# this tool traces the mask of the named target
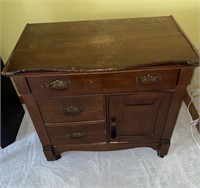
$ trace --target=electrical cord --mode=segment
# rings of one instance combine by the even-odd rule
[[[193,128],[193,126],[197,125],[199,122],[199,118],[195,120],[194,121],[189,111],[189,108],[191,104],[194,100],[194,99],[196,96],[200,91],[200,90],[197,90],[193,96],[192,94],[192,98],[187,107],[187,109],[191,122],[190,121],[191,128],[190,126],[191,130],[191,134],[194,141],[199,149],[200,149],[200,146],[197,141],[194,135]]]

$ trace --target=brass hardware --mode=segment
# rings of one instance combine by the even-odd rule
[[[137,76],[136,78],[136,82],[140,84],[151,83],[159,83],[161,80],[161,76],[160,75],[156,76],[148,74],[147,75],[141,76]]]
[[[81,107],[70,106],[66,108],[61,108],[62,113],[65,114],[78,114],[83,112],[83,108]]]
[[[68,80],[69,81],[56,80],[50,83],[45,82],[45,86],[49,89],[59,90],[64,89],[68,89],[70,86],[71,82]]]
[[[77,132],[69,133],[66,135],[70,138],[86,138],[84,137],[88,134],[85,132],[81,132],[75,131]]]

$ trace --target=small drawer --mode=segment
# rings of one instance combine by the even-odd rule
[[[93,121],[100,120],[104,120],[104,97],[102,96],[88,96],[86,97],[58,97],[40,98],[36,99],[37,103],[43,119],[44,123],[44,124],[48,124],[72,122]]]
[[[179,69],[167,69],[165,70],[144,70],[126,71],[105,73],[101,73],[91,74],[93,73],[83,74],[66,75],[35,77],[28,77],[27,79],[32,93],[36,96],[63,96],[93,94],[101,94],[115,92],[143,91],[152,90],[174,89],[176,85],[179,77]]]
[[[105,127],[104,123],[100,123],[99,125],[98,123],[96,124],[76,125],[64,126],[48,127],[47,130],[50,140],[53,146],[64,145],[79,144],[94,143],[105,142]]]

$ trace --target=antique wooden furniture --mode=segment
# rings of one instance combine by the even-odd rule
[[[194,68],[198,63],[198,56],[191,44],[175,21],[172,16],[161,17],[126,19],[70,22],[62,23],[27,24],[3,72],[6,76],[12,76],[19,91],[21,93],[39,136],[47,160],[54,160],[59,158],[62,152],[72,150],[112,150],[136,147],[150,147],[157,150],[159,157],[167,154],[170,144],[170,140],[176,121],[182,100],[187,86],[190,81]]]

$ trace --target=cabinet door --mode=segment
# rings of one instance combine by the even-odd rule
[[[109,97],[109,113],[110,133],[109,131],[110,137],[110,142],[114,142],[117,141],[122,142],[126,141],[133,142],[158,142],[161,137],[164,127],[170,104],[171,99],[173,92],[140,92],[129,95],[131,94],[125,95],[117,95]]]

